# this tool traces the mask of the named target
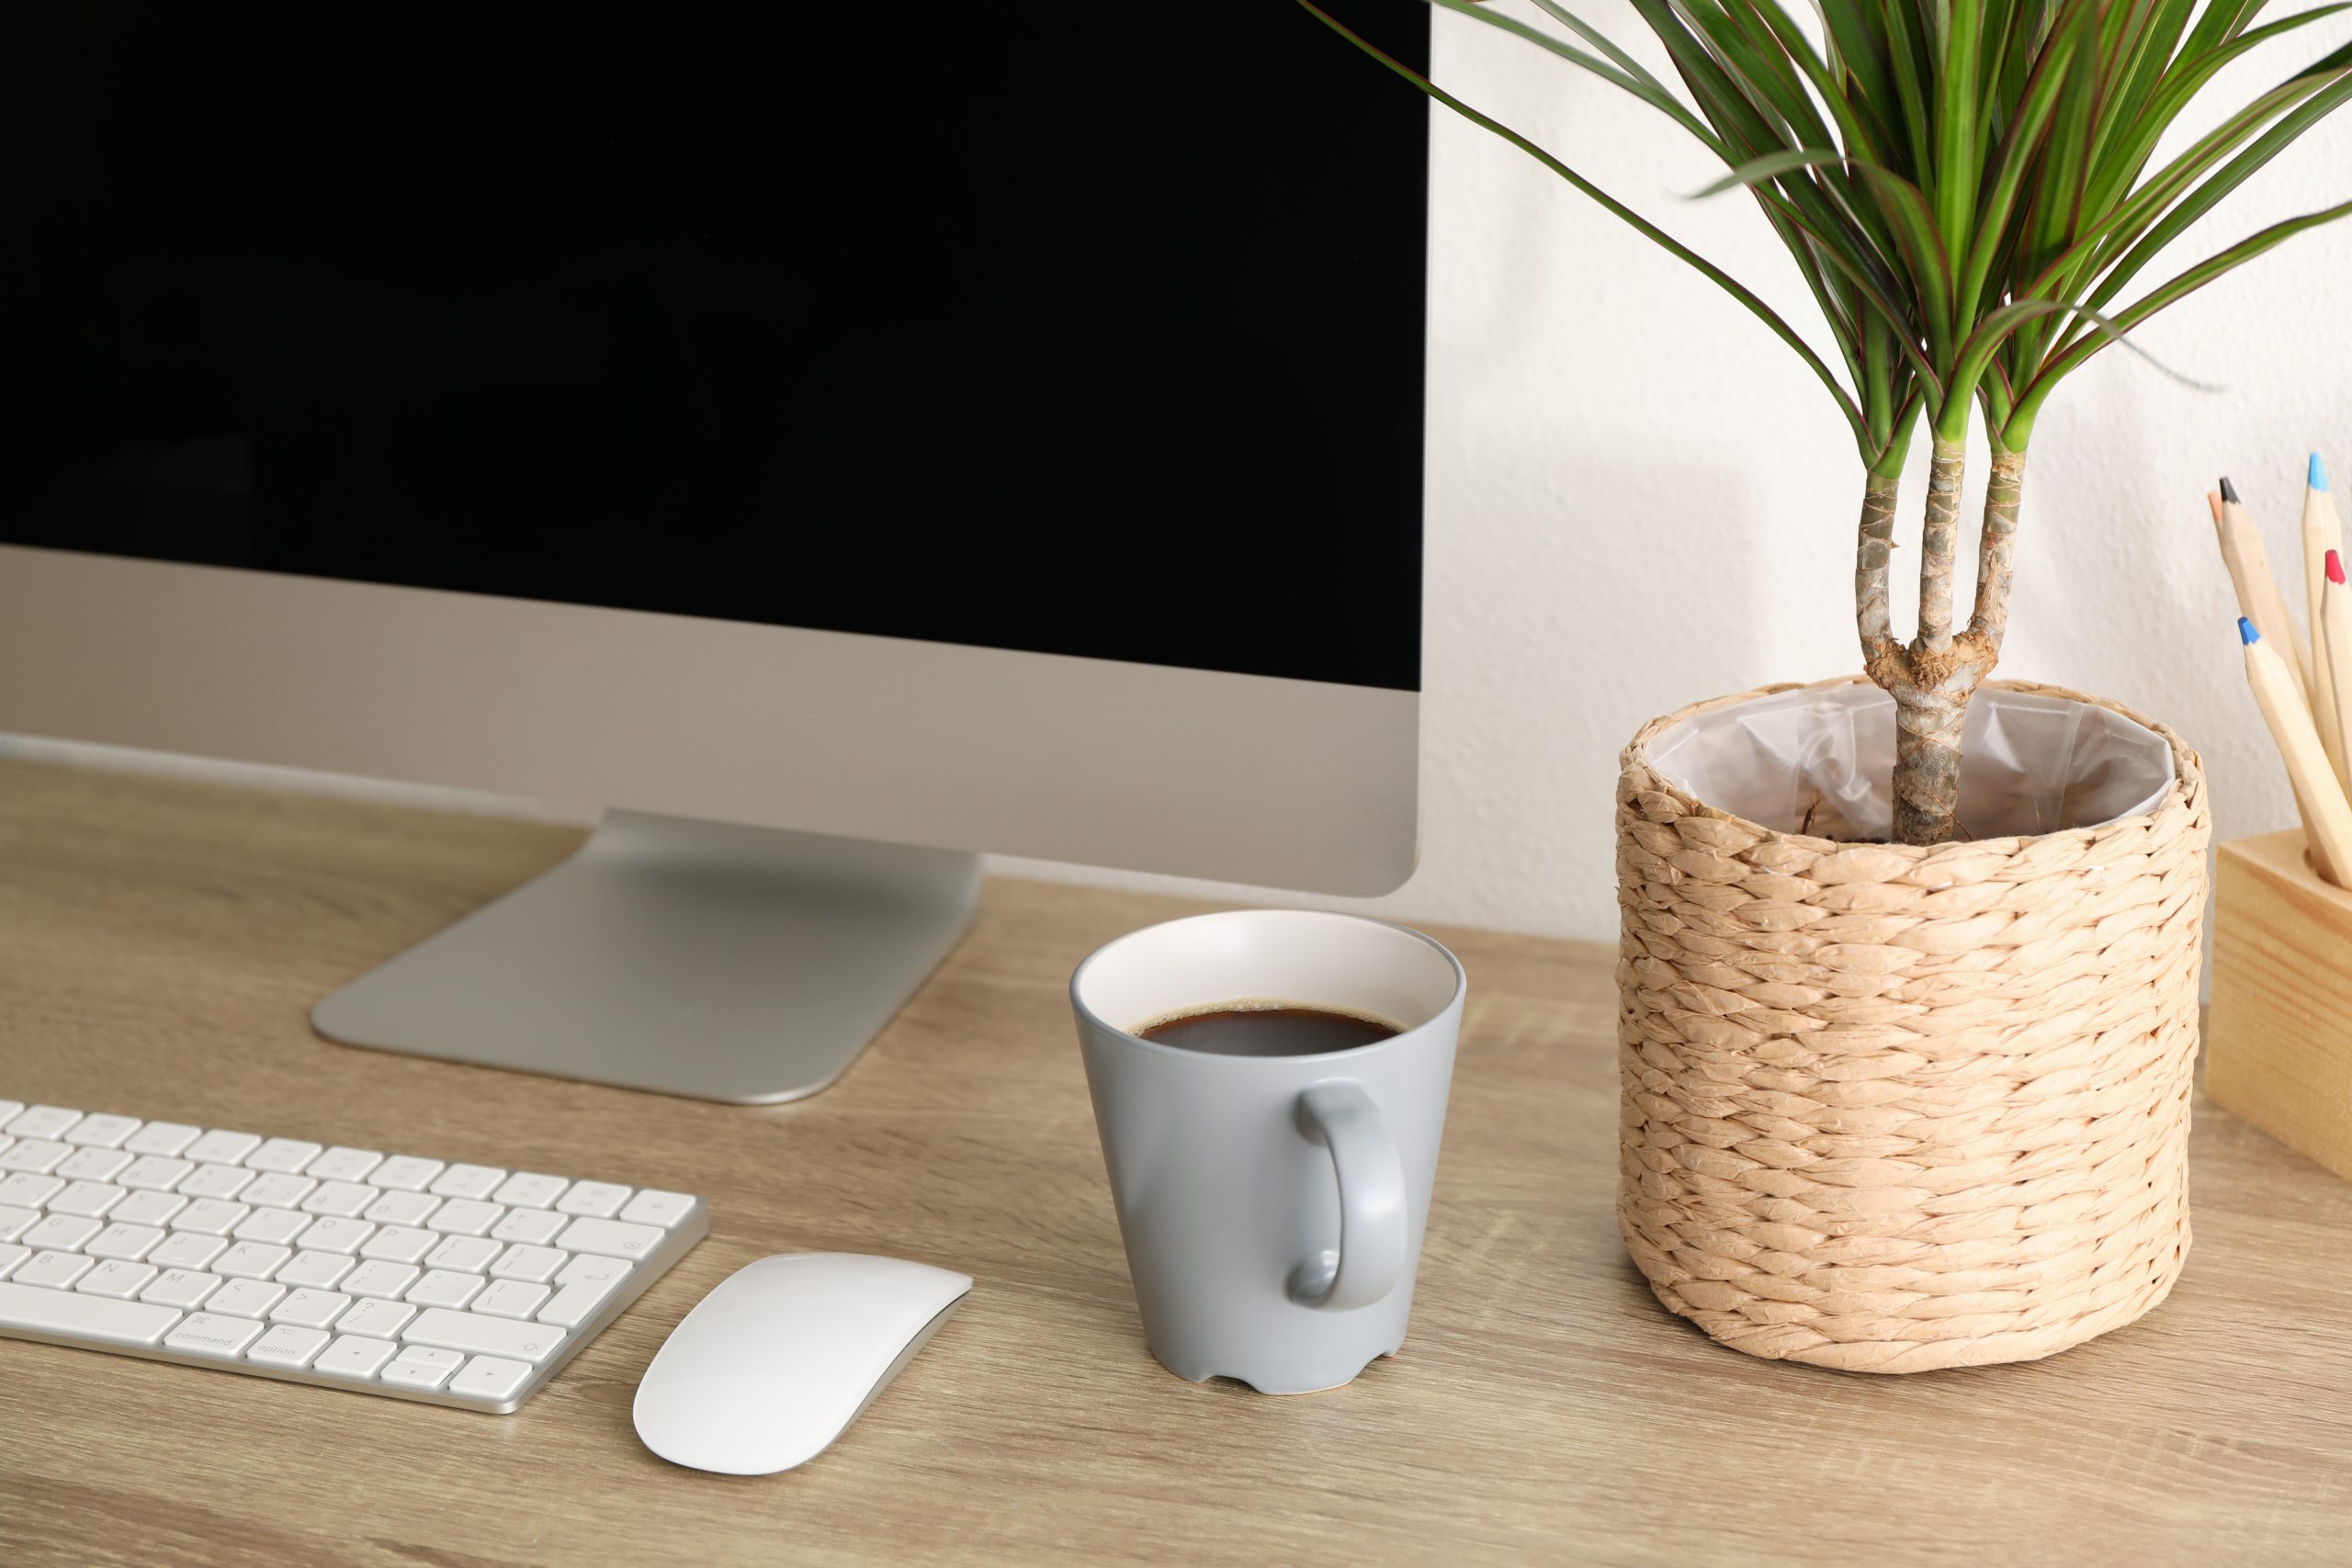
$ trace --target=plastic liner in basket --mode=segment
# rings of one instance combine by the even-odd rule
[[[1872,684],[1848,682],[1794,688],[1695,714],[1655,737],[1648,749],[1651,764],[1704,804],[1772,829],[1845,841],[1884,841],[1892,836],[1895,714],[1894,700]],[[1959,807],[1962,835],[1972,840],[2028,836],[2109,822],[2154,810],[2175,781],[2174,753],[2163,737],[2120,713],[2057,695],[1987,686],[1976,693],[1966,719]]]

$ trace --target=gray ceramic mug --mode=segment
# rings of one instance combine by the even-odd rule
[[[1273,1394],[1335,1388],[1401,1346],[1407,1331],[1465,993],[1464,970],[1449,951],[1419,932],[1362,917],[1309,911],[1243,910],[1193,917],[1135,931],[1099,949],[1074,972],[1071,995],[1102,1144],[1148,1347],[1164,1366],[1191,1382],[1226,1375]],[[1129,1032],[1182,1010],[1242,1000],[1283,1002],[1374,1015],[1403,1027],[1400,1034],[1351,1049],[1306,1056],[1220,1055],[1145,1040]]]

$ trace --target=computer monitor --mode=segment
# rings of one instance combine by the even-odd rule
[[[1351,895],[1394,888],[1415,863],[1427,102],[1292,5],[1210,7],[790,7],[764,22],[646,12],[621,28],[526,8],[409,9],[372,32],[335,12],[23,7],[5,25],[35,136],[14,138],[0,400],[0,729],[612,806],[580,855],[321,1002],[313,1021],[333,1040],[746,1102],[788,1099],[830,1083],[956,940],[974,903],[980,851]],[[1428,21],[1419,0],[1364,0],[1337,9],[1406,61],[1425,63]]]

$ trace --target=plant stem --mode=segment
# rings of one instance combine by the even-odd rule
[[[1987,668],[1972,660],[1949,660],[1931,665],[1928,682],[1915,677],[1892,692],[1897,705],[1897,753],[1894,782],[1894,832],[1896,842],[1917,846],[1946,842],[1958,836],[1957,812],[1962,732],[1969,701]]]
[[[1938,436],[1933,441],[1928,494],[1926,502],[1919,583],[1918,647],[1932,655],[1946,652],[1952,647],[1952,576],[1956,551],[1957,524],[1965,459],[1965,442]]]
[[[1987,673],[1998,659],[2007,626],[2013,573],[2012,561],[2013,540],[2019,512],[2026,456],[2024,448],[2002,449],[1996,434],[1980,532],[1976,594],[1967,637],[1983,645]]]
[[[1892,634],[1888,583],[1894,512],[1899,491],[1899,474],[1868,474],[1858,530],[1855,591],[1857,626],[1866,664],[1890,654],[1900,654]]]
[[[1969,720],[1969,702],[2002,657],[2002,638],[2008,628],[2008,587],[2019,503],[2025,492],[2025,450],[2002,445],[1996,434],[1991,477],[1985,485],[1985,519],[1975,545],[1975,612],[1959,638],[1949,634],[1952,613],[1952,546],[1945,540],[1941,569],[1919,568],[1919,640],[1904,649],[1887,631],[1884,572],[1877,584],[1877,640],[1863,631],[1864,668],[1895,702],[1895,840],[1900,844],[1941,844],[1959,836],[1959,737]],[[1936,472],[1941,480],[1950,457],[1950,489],[1928,492],[1926,536],[1932,542],[1939,525],[1949,531],[1959,490],[1959,453],[1936,441]],[[1943,583],[1943,603],[1931,601],[1931,575]],[[1867,539],[1873,515],[1865,495],[1862,527]],[[1893,527],[1891,495],[1878,526]],[[1945,632],[1941,648],[1930,638],[1939,623]],[[1864,588],[1856,572],[1856,593]]]

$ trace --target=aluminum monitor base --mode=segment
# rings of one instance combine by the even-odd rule
[[[978,857],[967,853],[615,810],[571,858],[322,999],[311,1013],[315,1029],[339,1043],[728,1102],[771,1103],[808,1096],[833,1082],[957,942],[978,900]]]

